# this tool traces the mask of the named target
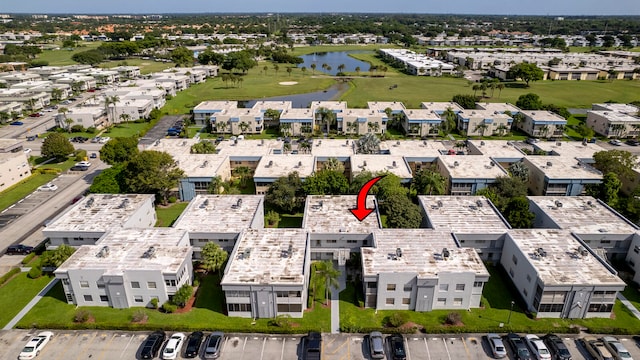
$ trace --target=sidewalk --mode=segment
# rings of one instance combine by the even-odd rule
[[[339,297],[339,293],[345,289],[346,289],[346,270],[345,266],[339,266],[338,269],[340,271],[340,275],[338,279],[339,287],[338,289],[332,289],[331,294],[331,333],[334,334],[340,333]]]
[[[4,326],[3,330],[9,330],[13,328],[38,302],[45,295],[52,289],[52,287],[56,285],[59,280],[57,278],[50,281],[25,307],[9,322]]]
[[[621,302],[622,304],[626,306],[631,313],[638,319],[640,320],[640,311],[629,301],[619,292],[617,293],[617,297]]]

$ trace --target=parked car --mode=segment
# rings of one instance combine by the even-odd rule
[[[404,337],[400,334],[395,334],[388,337],[389,345],[389,349],[391,353],[392,360],[406,360],[406,351],[404,341]]]
[[[494,333],[488,333],[487,336],[487,340],[489,344],[494,358],[503,358],[507,356],[506,348],[504,347],[504,343],[499,335]]]
[[[304,360],[320,360],[322,357],[321,349],[322,347],[322,338],[320,333],[316,332],[310,332],[305,338]]]
[[[98,157],[97,154],[98,153],[93,152],[95,153],[91,153],[90,158],[92,159],[96,159]]]
[[[203,353],[205,359],[215,359],[220,357],[222,341],[224,338],[224,334],[221,332],[214,332],[208,336],[205,344],[204,355]]]
[[[638,146],[640,145],[640,141],[639,141],[635,139],[630,139],[624,142],[627,143],[625,144],[632,146]]]
[[[528,138],[527,140],[526,138],[526,143],[529,144],[534,144],[540,141],[538,140],[540,139],[534,138]]]
[[[26,155],[27,153],[27,155],[32,152],[32,149],[28,148],[24,148],[23,150]]]
[[[97,136],[93,138],[92,138],[90,142],[93,143],[98,143],[101,139],[101,137]]]
[[[10,255],[16,255],[29,254],[33,251],[33,247],[20,244],[16,244],[18,245],[10,245],[5,252],[5,254]]]
[[[532,353],[537,360],[550,360],[552,355],[544,343],[537,335],[533,334],[528,334],[524,337]]]
[[[86,171],[90,168],[87,166],[77,166],[77,165],[70,168],[71,171]]]
[[[35,141],[35,140],[37,137],[37,135],[33,135],[31,136],[27,136],[27,141]]]
[[[38,188],[39,191],[55,191],[58,189],[57,185],[56,185],[52,183],[48,183],[39,187]]]
[[[561,338],[554,334],[547,334],[543,339],[548,348],[551,352],[556,360],[571,360],[572,357],[567,347],[564,343]]]
[[[109,137],[101,137],[99,141],[98,142],[98,143],[103,144],[104,144],[110,140],[112,139]]]
[[[601,339],[604,344],[611,353],[615,358],[617,360],[633,360],[632,356],[624,346],[617,338],[610,336],[606,336]]]
[[[613,356],[604,344],[603,341],[597,339],[591,336],[587,336],[580,340],[586,349],[591,355],[595,360],[614,360]]]
[[[382,335],[379,331],[375,331],[370,333],[369,338],[370,351],[370,355],[372,359],[384,359],[385,357],[384,344]]]
[[[15,126],[20,126],[24,124],[23,122],[19,121],[14,121],[9,124]]]
[[[189,358],[195,358],[199,353],[200,347],[202,343],[204,336],[203,332],[197,331],[190,334],[187,339],[186,343],[186,347],[184,357]]]
[[[156,357],[161,347],[164,342],[166,335],[163,331],[155,331],[149,335],[143,344],[141,349],[140,354],[141,359],[152,359]]]
[[[609,141],[609,144],[616,146],[621,146],[622,144],[623,143],[619,140],[617,139],[613,139]]]
[[[162,359],[172,359],[170,360],[176,359],[179,354],[185,340],[186,336],[182,333],[174,333],[169,339],[163,350],[162,355]]]
[[[49,331],[45,331],[40,333],[36,336],[30,339],[22,350],[18,357],[19,360],[32,359],[39,355],[42,350],[49,341],[53,337],[53,333]]]
[[[533,358],[526,344],[518,334],[513,333],[509,333],[507,336],[507,340],[516,359],[519,360],[532,360]]]
[[[75,163],[74,166],[78,166],[89,167],[91,166],[91,163],[87,161],[82,161]]]

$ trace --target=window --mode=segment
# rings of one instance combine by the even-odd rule
[[[465,284],[456,284],[456,291],[464,291],[465,289]]]
[[[139,289],[140,287],[140,283],[136,281],[132,281],[131,284],[131,288],[134,288]]]
[[[404,290],[405,292],[409,292],[412,291],[412,284],[405,284],[404,286]]]
[[[395,303],[395,299],[393,298],[386,298],[386,304],[389,305],[394,305]]]
[[[251,310],[251,304],[227,304],[229,313],[230,312],[250,312]]]
[[[103,283],[97,283],[97,288],[99,289],[103,289],[105,288],[105,284]]]
[[[84,301],[88,302],[92,302],[93,300],[92,301],[92,296],[90,295],[84,295],[83,298],[84,296]]]
[[[611,312],[613,307],[613,304],[603,304],[598,303],[594,304],[590,304],[588,310],[588,312]]]
[[[80,287],[83,288],[89,288],[89,284],[88,281],[80,281]]]
[[[454,298],[453,303],[454,306],[462,306],[463,300],[462,298]]]
[[[300,297],[301,293],[300,291],[277,291],[276,294],[277,297],[284,298],[295,298]],[[249,296],[248,292],[245,292],[247,297]]]
[[[526,277],[526,278],[528,282],[531,282],[531,277],[528,273]]]
[[[564,306],[564,304],[540,304],[538,312],[561,312]]]
[[[640,254],[640,247],[636,245],[636,247],[635,245],[633,251],[638,254],[639,252]]]
[[[524,297],[528,296],[528,291],[525,289],[523,289],[523,294],[526,296]]]
[[[167,286],[171,286],[175,287],[176,285],[176,280],[165,280],[165,285]]]
[[[405,305],[409,305],[410,303],[410,298],[403,298],[402,300],[402,304]]]
[[[335,240],[327,240],[327,243],[337,243],[337,240],[333,239]]]
[[[396,289],[396,284],[387,284],[387,291],[395,291]]]
[[[137,303],[142,303],[143,301],[143,297],[141,295],[138,295],[134,296],[134,301]]]
[[[630,267],[635,267],[635,262],[633,260],[629,260],[628,263],[632,266]]]
[[[301,312],[302,310],[302,304],[279,304],[278,303],[277,308],[278,313],[285,312]]]
[[[442,291],[448,291],[448,284],[440,284],[439,286],[439,290]]]
[[[227,297],[248,297],[250,296],[250,292],[248,291],[227,291],[225,293]]]
[[[69,285],[69,280],[67,278],[63,278],[62,281],[63,285]]]
[[[156,283],[157,282],[147,282],[147,287],[150,289],[155,289],[157,288]]]
[[[518,261],[517,257],[514,255],[512,257],[512,261],[516,266],[518,262]]]
[[[483,286],[483,282],[479,281],[475,281],[473,285],[475,287],[481,287]]]
[[[375,282],[367,282],[367,288],[373,289],[377,288],[377,283]]]
[[[106,295],[100,295],[100,301],[103,302],[108,302],[109,300],[108,301],[108,296]]]
[[[437,301],[437,306],[444,307],[442,306],[446,306],[446,298],[438,298]]]
[[[514,272],[512,268],[510,268],[509,273],[512,278],[514,277]]]

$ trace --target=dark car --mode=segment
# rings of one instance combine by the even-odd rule
[[[95,153],[91,153],[90,158],[94,159],[98,157],[97,154],[98,153],[93,152]]]
[[[507,340],[516,359],[521,360],[532,360],[533,358],[526,344],[518,334],[513,333],[509,333],[507,336]]]
[[[190,334],[187,339],[186,347],[184,357],[189,358],[194,358],[198,355],[201,344],[204,337],[203,332],[198,331]]]
[[[15,122],[11,122],[10,125],[16,126],[20,126],[24,124],[23,122],[19,121],[13,121]]]
[[[142,345],[141,349],[140,354],[141,359],[152,359],[157,356],[160,349],[166,338],[166,334],[162,331],[155,331],[149,335],[145,341]]]
[[[625,142],[627,145],[634,146],[638,146],[640,145],[640,141],[634,139],[630,139]]]
[[[27,137],[27,141],[35,141],[37,137],[37,135],[32,135],[34,136],[29,136]]]
[[[564,343],[561,338],[554,334],[548,334],[543,337],[543,341],[547,344],[547,346],[552,353],[555,359],[562,360],[571,360],[572,358],[570,353],[567,347]]]
[[[222,341],[224,338],[224,334],[221,332],[214,332],[208,336],[206,341],[205,346],[203,357],[206,359],[215,359],[220,357]]]
[[[389,343],[389,347],[393,360],[406,360],[406,352],[403,335],[398,334],[393,334],[388,339]]]
[[[87,166],[74,166],[69,169],[72,171],[86,171],[90,168]]]
[[[305,353],[304,360],[320,360],[322,356],[321,347],[322,349],[322,338],[320,333],[316,332],[310,332],[305,339]]]
[[[15,255],[15,254],[19,255],[24,254],[29,254],[33,251],[33,247],[20,244],[16,245],[12,245],[7,248],[6,253],[6,254],[11,255]]]

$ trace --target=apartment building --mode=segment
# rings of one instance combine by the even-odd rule
[[[17,183],[30,177],[31,175],[31,168],[28,162],[27,155],[22,150],[21,145],[16,151],[0,152],[0,191],[7,189]],[[5,143],[4,138],[0,143]]]
[[[385,133],[388,119],[386,114],[378,112],[374,110],[364,109],[347,109],[342,115],[342,120],[343,124],[342,128],[342,132],[346,134],[365,135],[363,134],[370,133],[380,134]]]
[[[107,119],[107,114],[103,106],[85,106],[81,107],[77,107],[69,108],[65,114],[59,113],[55,115],[56,125],[63,129],[67,129],[76,125],[80,125],[85,128],[93,127],[100,129],[106,126],[108,122]]]
[[[413,176],[411,169],[408,164],[402,156],[394,155],[358,154],[351,156],[350,160],[351,164],[351,174],[350,179],[355,178],[360,172],[369,172],[372,174],[382,174],[389,173],[397,176],[402,183],[408,184],[412,180]]]
[[[458,113],[458,121],[457,125],[459,130],[470,136],[478,136],[505,135],[510,131],[513,120],[512,116],[495,111],[487,110],[463,110]]]
[[[205,101],[195,106],[193,110],[193,114],[194,124],[204,126],[210,122],[210,118],[216,113],[220,112],[224,110],[233,109],[237,109],[237,101]],[[182,88],[177,87],[178,91]]]
[[[211,154],[190,154],[188,155],[172,155],[178,167],[184,171],[184,176],[179,183],[179,191],[180,199],[184,201],[189,201],[197,195],[209,193],[212,179],[219,176],[222,181],[228,181],[231,177],[231,167],[229,157],[225,155]]]
[[[542,196],[573,196],[582,195],[585,191],[585,186],[589,184],[599,184],[602,180],[602,173],[589,165],[575,158],[564,156],[528,156],[523,159],[523,163],[529,170],[529,190],[533,195]]]
[[[311,109],[293,108],[285,109],[280,113],[279,123],[281,132],[282,132],[291,136],[299,136],[313,133],[315,126],[315,115]]]
[[[309,154],[283,154],[279,155],[267,155],[262,157],[254,172],[253,179],[257,195],[264,195],[268,189],[278,178],[287,176],[293,172],[297,172],[299,177],[303,181],[315,172],[315,157]]]
[[[428,136],[438,136],[441,128],[442,118],[435,111],[424,109],[405,109],[404,113],[402,125],[406,134],[413,136],[423,137]]]
[[[586,125],[597,133],[608,138],[619,138],[638,137],[640,134],[640,117],[635,116],[627,113],[611,111],[593,110],[587,112],[587,116]]]
[[[436,169],[446,180],[446,193],[450,195],[474,195],[476,191],[487,187],[491,184],[495,183],[497,177],[508,176],[508,172],[492,159],[486,156],[465,156],[447,155],[438,157],[436,163]]]
[[[260,134],[264,129],[263,118],[263,114],[260,110],[254,109],[247,109],[229,108],[213,113],[210,117],[211,125],[214,133],[226,133],[234,135],[247,134]]]
[[[520,113],[524,115],[524,120],[518,124],[519,129],[520,129],[529,135],[534,137],[549,138],[562,138],[567,121],[559,115],[549,111],[537,110],[533,111],[523,110]]]

